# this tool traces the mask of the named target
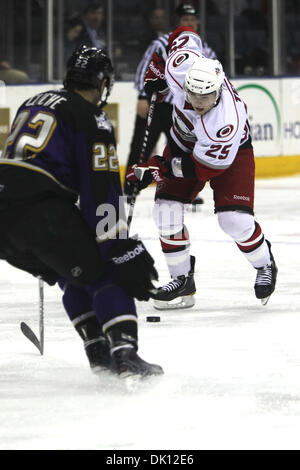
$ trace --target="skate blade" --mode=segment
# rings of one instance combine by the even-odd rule
[[[183,309],[193,307],[195,304],[195,299],[193,294],[191,295],[179,297],[170,301],[166,301],[154,300],[154,308],[158,310],[166,310]]]
[[[261,303],[263,306],[267,305],[268,302],[270,298],[270,296],[266,297],[261,299]]]

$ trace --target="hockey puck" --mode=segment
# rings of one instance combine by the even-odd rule
[[[146,319],[147,322],[160,322],[160,316],[147,316]]]

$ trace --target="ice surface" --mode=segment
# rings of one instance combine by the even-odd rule
[[[45,287],[45,355],[40,357],[38,350],[21,334],[19,323],[25,320],[38,334],[38,281],[0,261],[1,312],[0,320],[0,449],[112,449],[116,450],[143,449],[300,449],[300,176],[282,179],[258,180],[256,184],[256,216],[272,246],[279,270],[277,288],[266,307],[261,306],[253,291],[255,272],[229,238],[221,230],[213,213],[211,188],[206,187],[203,192],[205,203],[196,214],[187,210],[186,219],[192,242],[192,253],[196,255],[196,281],[198,289],[195,308],[179,311],[160,312],[161,323],[146,323],[146,315],[157,314],[151,303],[138,303],[139,318],[140,354],[145,359],[163,366],[166,375],[132,387],[106,373],[100,379],[91,375],[80,340],[63,311],[58,288]],[[138,232],[157,261],[161,284],[168,280],[167,268],[161,252],[152,218],[153,188],[149,188],[138,198],[131,233]]]

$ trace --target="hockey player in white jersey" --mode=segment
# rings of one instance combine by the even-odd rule
[[[155,199],[154,216],[159,232],[162,249],[164,253],[172,280],[157,290],[155,307],[161,309],[190,307],[195,304],[194,296],[196,289],[194,281],[195,257],[190,255],[190,243],[188,231],[184,224],[184,203],[190,203],[203,188],[208,180],[213,192],[215,209],[221,229],[233,239],[238,248],[257,271],[254,288],[256,297],[265,305],[275,288],[277,268],[270,248],[271,244],[265,239],[260,224],[254,219],[254,188],[255,166],[246,106],[237,92],[226,77],[219,61],[206,58],[200,54],[200,39],[197,33],[189,28],[183,27],[174,31],[170,38],[168,58],[165,65],[159,57],[154,56],[145,78],[145,90],[149,95],[155,91],[162,96],[170,89],[174,95],[173,124],[170,132],[172,139],[165,149],[162,157],[158,156],[151,157],[146,164],[157,184]],[[127,179],[133,181],[138,175],[149,173],[135,170],[127,173]],[[175,298],[178,302],[173,304]]]
[[[135,87],[139,93],[137,107],[137,111],[127,164],[127,168],[138,162],[140,156],[142,144],[146,126],[146,120],[150,105],[148,97],[144,90],[144,78],[154,52],[159,56],[166,58],[169,38],[171,31],[160,36],[153,40],[145,52],[142,59],[137,67],[135,83]],[[169,139],[172,122],[173,95],[171,91],[164,97],[164,100],[156,105],[157,111],[153,117],[150,130],[144,152],[144,158],[147,159],[153,154],[153,150],[163,132],[167,140]],[[175,9],[176,21],[179,26],[187,26],[197,30],[199,16],[197,10],[192,2],[187,3],[182,3]],[[201,51],[204,56],[211,58],[216,58],[216,53],[210,48],[206,42],[202,41],[201,47]],[[128,196],[129,200],[133,190],[132,186],[125,180],[124,189],[124,193]],[[203,202],[202,198],[197,198],[194,202],[195,205]]]

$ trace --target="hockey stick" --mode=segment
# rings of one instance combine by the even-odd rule
[[[145,131],[140,156],[138,163],[143,163],[145,159],[145,152],[148,141],[149,134],[150,132],[150,128],[152,121],[154,113],[155,104],[157,97],[157,92],[153,92],[150,102]],[[133,191],[130,202],[129,211],[127,219],[128,232],[129,234],[130,226],[132,221],[135,204],[138,192],[138,184],[136,184]]]
[[[21,322],[20,327],[22,332],[37,348],[42,356],[44,352],[44,285],[43,281],[40,277],[38,286],[39,290],[39,333],[40,339],[38,339],[36,335],[33,331],[25,322]]]

